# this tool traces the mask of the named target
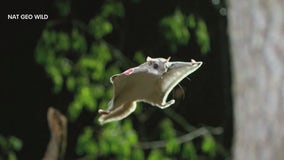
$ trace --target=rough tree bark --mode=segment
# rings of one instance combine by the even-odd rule
[[[231,43],[233,68],[233,95],[235,123],[234,149],[233,154],[234,160],[284,160],[284,0],[230,0],[228,11],[229,31]]]

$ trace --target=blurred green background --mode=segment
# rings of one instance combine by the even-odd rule
[[[31,1],[8,4],[5,8],[8,12],[1,16],[2,53],[1,64],[3,69],[1,86],[2,94],[0,112],[0,159],[42,159],[49,140],[49,132],[46,117],[47,108],[52,105],[68,117],[68,139],[65,159],[147,159],[151,160],[170,159],[188,159],[197,160],[230,159],[230,154],[232,138],[232,118],[230,66],[228,47],[226,5],[223,0],[202,1],[194,0],[165,1],[133,0],[118,1],[116,0],[94,1],[55,0],[42,2]],[[202,67],[183,81],[173,91],[169,96],[176,99],[176,104],[167,109],[163,110],[141,102],[134,113],[124,120],[100,126],[97,121],[99,108],[107,108],[108,101],[112,98],[112,87],[109,81],[110,76],[143,63],[146,56],[167,58],[171,56],[173,61],[188,61],[192,59],[205,62]],[[48,20],[7,20],[7,14],[34,13],[48,14]]]

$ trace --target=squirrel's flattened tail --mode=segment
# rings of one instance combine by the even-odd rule
[[[129,102],[122,105],[118,107],[113,110],[109,111],[99,110],[100,115],[101,114],[98,120],[101,125],[102,125],[109,122],[116,121],[123,119],[129,115],[133,112],[135,111],[136,107],[136,103],[134,100],[133,102]]]

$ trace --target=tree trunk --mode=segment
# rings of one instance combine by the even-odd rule
[[[230,0],[228,11],[229,29],[231,45],[233,69],[232,73],[233,79],[233,94],[235,122],[234,149],[233,154],[234,160],[284,160],[284,0]]]

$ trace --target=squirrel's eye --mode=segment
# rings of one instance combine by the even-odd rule
[[[158,69],[158,67],[159,67],[157,63],[154,63],[153,66],[154,69]]]

